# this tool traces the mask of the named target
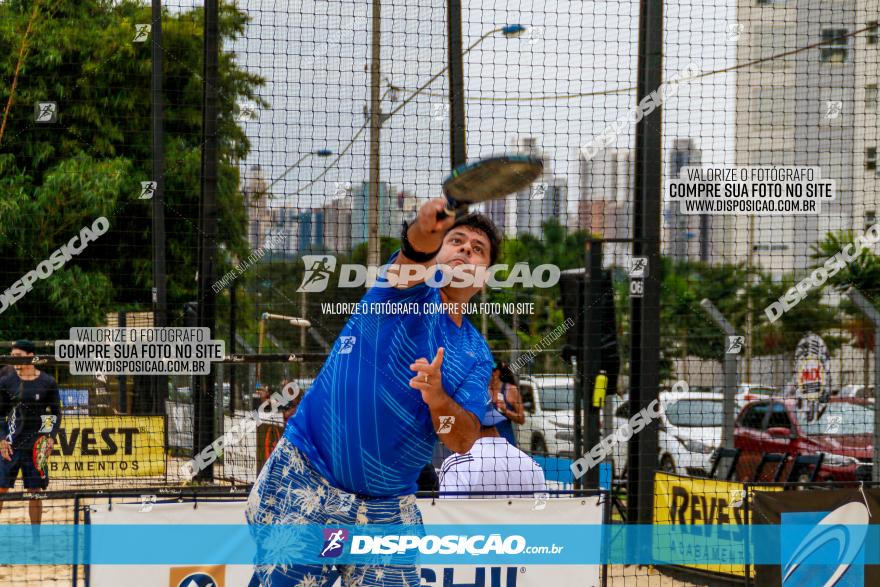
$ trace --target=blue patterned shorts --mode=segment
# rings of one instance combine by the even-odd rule
[[[333,487],[313,467],[303,454],[286,439],[282,437],[263,468],[248,498],[246,516],[249,524],[286,524],[357,525],[371,524],[422,525],[422,519],[414,495],[383,499],[365,499]],[[420,583],[417,566],[391,565],[380,566],[362,565],[298,565],[257,565],[249,587],[330,587],[340,575],[343,587],[418,587]]]

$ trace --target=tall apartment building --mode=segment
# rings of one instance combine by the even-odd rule
[[[679,202],[673,203],[667,200],[664,204],[663,217],[663,237],[662,242],[663,254],[680,261],[709,261],[711,241],[711,215],[691,215],[681,214]],[[669,164],[666,170],[666,179],[678,178],[683,167],[701,167],[701,153],[693,139],[687,138],[674,139],[669,158]]]
[[[272,221],[273,233],[280,235],[280,239],[275,239],[274,243],[273,252],[282,257],[295,255],[299,251],[300,241],[299,232],[300,226],[299,222],[301,210],[297,209],[293,209],[280,207],[272,209]]]
[[[324,212],[323,227],[324,232],[323,241],[328,252],[349,252],[352,247],[352,199],[350,189],[346,195],[328,201],[322,208]]]
[[[295,208],[278,208],[273,209],[273,231],[281,236],[273,249],[280,256],[293,256],[311,252],[321,252],[327,249],[325,242],[325,211],[320,208],[307,209]]]
[[[830,231],[863,227],[877,211],[877,34],[846,36],[877,22],[880,0],[833,2],[821,0],[738,0],[738,22],[743,25],[737,49],[738,65],[827,41],[821,46],[740,69],[737,73],[735,122],[735,161],[736,165],[819,167],[823,178],[835,179],[837,200],[823,203],[820,215],[718,216],[712,218],[724,232],[718,245],[721,258],[727,262],[748,262],[776,274],[804,270],[810,266],[810,247]]]
[[[414,219],[418,211],[419,203],[418,199],[415,195],[399,189],[394,195],[390,202],[391,206],[390,219],[390,224],[386,227],[380,227],[380,235],[396,238],[400,236],[402,225],[404,221],[408,222]]]
[[[583,150],[578,153],[578,173],[579,183],[577,199],[577,221],[569,229],[584,229],[608,239],[632,239],[632,206],[635,172],[634,152],[630,149],[607,149],[602,149],[591,159]],[[604,265],[626,267],[631,257],[632,243],[612,243],[603,245]]]
[[[351,218],[352,238],[351,245],[355,246],[368,240],[369,183],[364,182],[354,186],[352,190],[352,214]],[[380,236],[388,236],[388,231],[391,224],[390,194],[392,190],[391,185],[382,181],[379,185],[379,216],[378,223]]]
[[[255,250],[262,248],[273,223],[272,214],[269,204],[269,195],[267,191],[267,182],[260,166],[256,164],[251,166],[249,170],[245,172],[242,184],[242,191],[248,219],[248,238],[251,248]]]
[[[854,64],[856,81],[854,107],[854,168],[853,189],[854,197],[852,229],[863,230],[877,222],[880,204],[880,167],[877,163],[880,134],[878,130],[878,117],[880,113],[880,97],[877,92],[880,81],[880,30],[876,28],[880,19],[880,0],[860,0],[855,25],[858,29],[874,27],[870,30],[853,38],[854,53],[857,58]]]
[[[526,232],[543,239],[543,225],[551,218],[557,219],[561,225],[566,226],[567,183],[564,178],[553,173],[552,162],[548,156],[538,148],[536,137],[522,137],[515,140],[513,146],[514,152],[531,155],[543,161],[544,167],[542,175],[527,189],[504,198],[483,204],[483,210],[494,222],[504,236],[511,238]]]

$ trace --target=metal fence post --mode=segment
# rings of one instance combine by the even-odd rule
[[[584,345],[583,355],[579,360],[579,367],[582,371],[582,379],[584,424],[584,440],[583,449],[586,454],[599,442],[600,407],[593,407],[593,392],[602,361],[601,348],[601,339],[602,333],[600,327],[602,297],[603,293],[599,290],[602,268],[602,242],[598,240],[589,240],[586,261],[587,277],[583,300],[585,313],[584,326],[585,332],[583,337]],[[586,472],[584,488],[595,489],[599,487],[599,467],[593,467]],[[579,458],[581,454],[577,454],[575,458]]]
[[[450,159],[452,168],[465,164],[467,160],[466,149],[466,119],[464,97],[464,71],[462,45],[462,5],[461,0],[449,0],[447,6],[448,57],[450,120]]]
[[[631,304],[631,354],[630,399],[631,413],[637,413],[659,397],[660,247],[660,224],[662,189],[662,109],[660,105],[636,124],[635,141],[635,170],[633,204],[633,255],[647,257],[648,273],[644,281],[643,297],[633,297]],[[629,472],[627,486],[629,522],[649,524],[653,519],[654,473],[658,464],[659,433],[656,426],[650,426],[629,440]],[[663,62],[663,0],[640,0],[637,104],[661,87]]]
[[[151,26],[152,54],[151,96],[152,132],[152,175],[150,179],[156,183],[152,201],[152,242],[153,284],[152,299],[154,327],[167,327],[165,244],[166,240],[164,207],[165,199],[164,185],[165,163],[164,157],[163,90],[162,59],[164,49],[162,45],[162,11],[161,0],[152,0],[152,22]],[[152,394],[150,414],[160,414],[167,394],[167,376],[157,376],[151,379]]]
[[[734,414],[738,371],[736,363],[736,356],[732,353],[726,352],[728,347],[725,343],[725,354],[723,364],[723,396],[722,407],[723,413],[722,436],[721,443],[724,448],[734,448],[734,418],[729,416]],[[707,314],[724,333],[726,337],[735,336],[735,330],[711,301],[705,298],[699,304]]]
[[[215,272],[218,231],[218,207],[217,203],[219,160],[218,124],[219,50],[219,9],[217,0],[205,0],[204,30],[203,135],[202,152],[198,292],[198,326],[208,328],[211,336],[215,335],[216,296],[211,286]],[[193,441],[195,454],[214,440],[214,406],[215,380],[212,368],[208,375],[194,377],[193,399],[194,403]],[[213,481],[213,463],[199,472],[198,479],[206,481]]]

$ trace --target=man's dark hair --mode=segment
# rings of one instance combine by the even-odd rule
[[[458,218],[450,229],[450,231],[461,226],[466,226],[481,231],[487,236],[490,246],[490,265],[494,265],[500,252],[500,246],[501,238],[498,230],[494,222],[487,216],[478,212],[472,212]]]
[[[12,346],[12,349],[17,349],[30,354],[35,354],[36,348],[34,343],[28,340],[21,339],[15,341]]]

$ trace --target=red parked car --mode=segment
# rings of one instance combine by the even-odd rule
[[[826,404],[791,398],[777,398],[750,402],[743,407],[735,423],[735,447],[741,450],[737,466],[737,475],[740,480],[752,480],[763,453],[784,453],[789,457],[780,480],[786,480],[796,455],[810,455],[824,453],[824,459],[816,480],[848,482],[871,479],[873,447],[872,442],[874,413],[863,402],[834,398]],[[760,480],[771,481],[775,467],[765,467]],[[808,480],[806,472],[798,476],[800,481]]]

